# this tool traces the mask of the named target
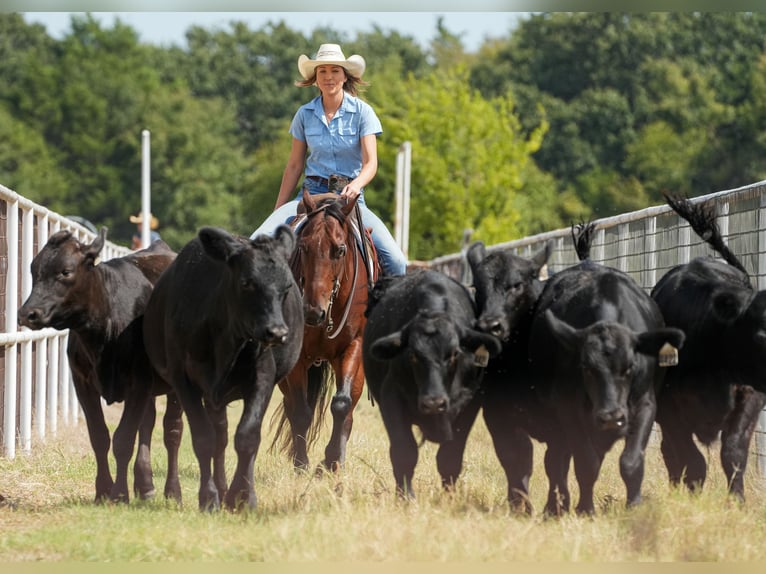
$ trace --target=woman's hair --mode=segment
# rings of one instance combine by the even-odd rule
[[[364,81],[360,78],[352,75],[344,68],[347,78],[343,86],[343,90],[353,96],[357,96],[360,87],[369,85],[369,83]],[[313,73],[308,79],[297,81],[294,84],[299,87],[307,87],[316,84],[316,67]]]

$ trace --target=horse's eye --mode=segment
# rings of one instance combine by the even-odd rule
[[[337,252],[337,256],[338,258],[343,257],[346,255],[347,249],[345,244],[342,244],[338,247]]]

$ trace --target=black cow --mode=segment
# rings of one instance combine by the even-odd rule
[[[413,425],[419,427],[424,439],[440,444],[437,456],[437,467],[442,477],[458,477],[461,468],[465,438],[479,408],[482,369],[488,357],[500,352],[500,343],[495,337],[474,330],[475,311],[469,290],[451,278],[435,270],[421,269],[403,276],[383,278],[377,282],[370,297],[363,343],[363,360],[368,386],[374,400],[378,402],[390,443],[390,456],[398,494],[405,497],[413,498],[412,480],[418,457],[418,447],[412,429]]]
[[[177,258],[158,281],[144,316],[144,336],[150,361],[159,374],[174,388],[186,413],[200,470],[199,509],[218,509],[222,499],[230,509],[257,506],[253,483],[253,467],[261,439],[262,421],[275,385],[295,365],[301,348],[304,319],[300,292],[287,263],[295,245],[295,237],[288,226],[280,226],[273,237],[262,235],[251,240],[234,236],[221,229],[205,227],[182,249]],[[239,461],[228,491],[222,458],[228,440],[225,405],[237,399],[244,399],[243,411],[233,440]],[[211,461],[216,461],[215,474],[211,473]]]
[[[547,280],[537,306],[531,329],[529,347],[530,367],[536,378],[536,389],[544,402],[552,408],[563,435],[556,441],[559,463],[545,461],[550,483],[563,484],[567,480],[569,452],[573,456],[580,495],[576,509],[578,513],[594,514],[593,491],[604,456],[617,440],[625,438],[625,445],[620,457],[620,472],[627,489],[627,506],[640,503],[644,466],[644,453],[655,418],[656,404],[655,392],[660,385],[666,369],[659,364],[660,351],[668,344],[677,349],[683,344],[684,334],[680,329],[665,327],[661,313],[654,301],[626,273],[593,262],[588,257],[593,224],[579,226],[575,241],[581,262],[557,273]]]
[[[746,469],[749,447],[758,417],[766,402],[766,292],[754,290],[747,272],[737,258],[725,245],[716,222],[714,204],[693,203],[689,200],[666,196],[667,202],[725,261],[704,256],[674,267],[663,276],[651,293],[663,312],[666,323],[684,329],[688,339],[679,356],[679,366],[668,374],[658,401],[657,421],[662,433],[661,451],[672,483],[679,484],[682,479],[690,489],[701,488],[706,477],[706,462],[693,440],[694,435],[702,444],[711,445],[720,436],[721,444],[720,458],[731,493],[744,500],[744,473]]]
[[[483,415],[497,455],[508,481],[508,498],[511,509],[532,513],[528,487],[533,468],[533,447],[530,436],[541,442],[550,444],[546,457],[546,464],[559,461],[559,457],[556,453],[558,431],[556,418],[538,397],[529,368],[528,353],[529,335],[535,308],[543,287],[540,275],[550,256],[552,245],[549,241],[529,259],[498,250],[488,252],[481,241],[472,244],[467,251],[466,256],[472,275],[478,314],[476,328],[499,337],[504,347],[500,354],[490,359],[484,373]],[[560,505],[569,506],[569,487],[564,483],[550,483],[546,513],[556,512]],[[561,473],[550,473],[554,478]]]
[[[152,377],[141,338],[141,317],[158,277],[177,255],[161,240],[148,248],[98,264],[96,260],[105,242],[107,229],[103,228],[91,244],[80,243],[69,231],[60,231],[52,235],[32,261],[31,268],[33,284],[31,293],[19,311],[19,324],[35,330],[48,327],[70,330],[67,352],[75,390],[84,414],[97,465],[96,498],[128,501],[127,473],[138,431],[139,447],[134,466],[134,491],[143,499],[154,495],[150,454],[151,437],[156,415],[153,395],[166,394],[170,388]],[[168,471],[164,496],[182,500],[178,477],[178,453],[183,425],[180,406],[171,392],[164,420],[166,446],[168,451]],[[122,417],[113,437],[113,450],[117,465],[114,482],[109,467],[108,455],[110,439],[101,404],[101,396],[109,402],[125,401]]]

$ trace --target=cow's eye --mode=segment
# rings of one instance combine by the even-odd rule
[[[66,268],[61,270],[60,275],[63,279],[67,279],[71,277],[73,274],[73,270],[71,269]]]
[[[622,376],[625,378],[632,376],[633,369],[632,366],[629,366],[623,371]]]

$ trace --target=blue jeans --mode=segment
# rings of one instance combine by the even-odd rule
[[[386,226],[366,205],[362,193],[357,200],[362,215],[363,225],[371,229],[372,239],[378,254],[378,258],[385,275],[404,275],[406,271],[407,260]],[[279,225],[285,223],[297,214],[297,206],[302,196],[303,190],[295,198],[287,202],[274,211],[250,236],[252,238],[260,234],[272,234]],[[304,180],[304,189],[313,194],[327,193],[327,187],[320,183],[309,180]]]

